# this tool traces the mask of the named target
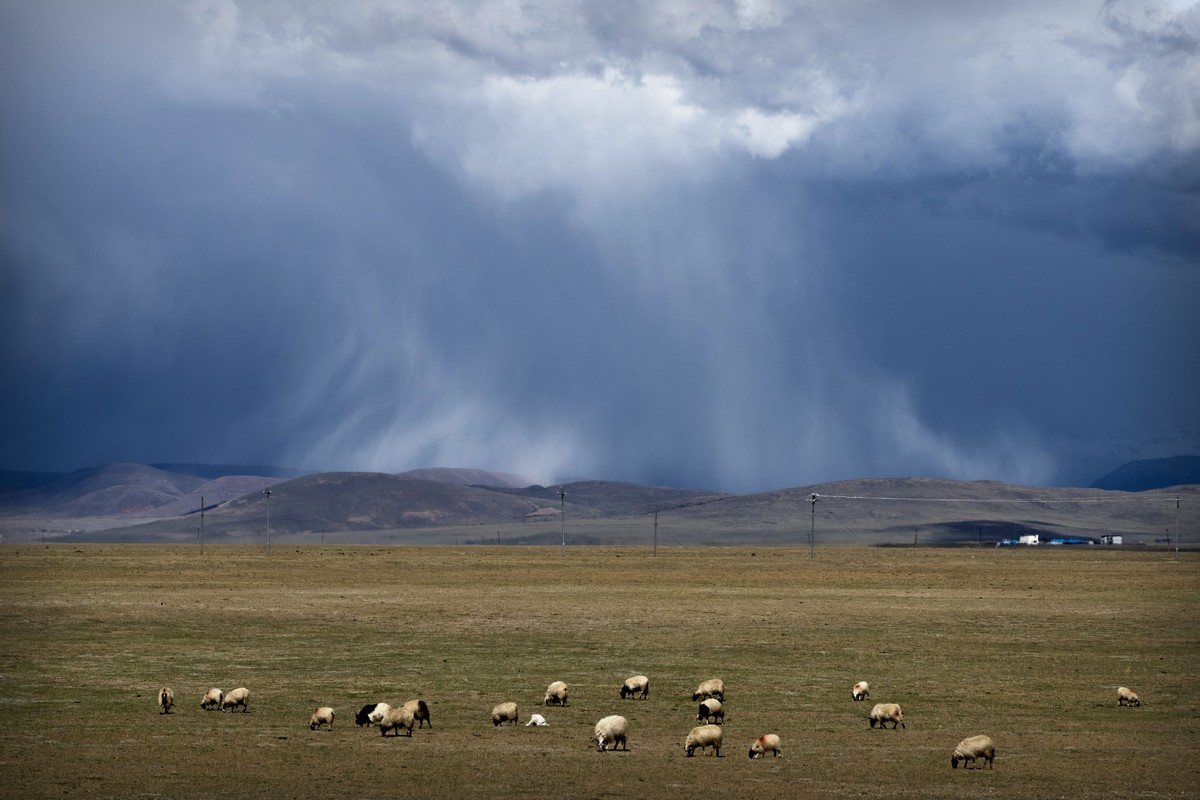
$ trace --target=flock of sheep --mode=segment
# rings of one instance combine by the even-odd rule
[[[722,679],[710,679],[701,683],[693,694],[692,701],[699,702],[696,720],[699,724],[691,729],[685,740],[684,753],[691,758],[696,750],[709,751],[719,758],[723,739],[725,687]],[[399,735],[403,729],[410,738],[414,727],[433,726],[428,705],[424,699],[412,699],[395,708],[384,702],[364,705],[354,717],[358,726],[378,725],[382,735]],[[609,715],[596,722],[590,742],[596,744],[599,751],[628,750],[629,722],[623,715]],[[975,735],[962,740],[953,751],[950,762],[953,769],[968,763],[977,768],[979,758],[991,770],[995,757],[995,743],[990,735]],[[205,710],[248,710],[249,689],[241,687],[224,694],[219,688],[211,688],[203,694],[200,705]],[[895,703],[876,703],[868,715],[869,726],[884,728],[889,721],[893,728],[905,726],[901,707]],[[765,757],[767,752],[781,757],[781,740],[777,734],[768,733],[759,737],[749,746],[749,758]],[[635,698],[645,700],[649,697],[650,681],[644,674],[626,679],[620,690],[620,699]],[[493,726],[519,723],[519,708],[515,702],[507,701],[494,706],[491,716]],[[548,685],[542,704],[568,706],[569,686],[561,680]],[[311,731],[323,726],[332,731],[335,714],[333,707],[323,706],[315,709],[308,724]],[[1118,706],[1141,706],[1140,697],[1128,687],[1118,687]],[[158,692],[159,714],[169,713],[174,704],[174,693],[168,686]],[[851,686],[851,700],[862,701],[871,697],[868,682],[860,681]],[[543,726],[548,724],[541,714],[532,714],[526,726]]]

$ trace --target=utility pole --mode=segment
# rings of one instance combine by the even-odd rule
[[[656,507],[654,518],[654,523],[653,550],[653,556],[657,557],[656,556],[657,550],[657,540],[658,518],[659,509]]]
[[[818,493],[813,493],[810,499],[812,511],[811,512],[810,537],[810,558],[815,560],[815,505],[819,497]]]
[[[266,495],[267,501],[267,527],[266,550],[266,556],[270,557],[271,537],[270,510],[270,500],[272,492],[269,488],[262,491]]]
[[[1176,518],[1175,520],[1176,524],[1175,528],[1176,532],[1175,537],[1175,560],[1179,562],[1179,543],[1181,536],[1181,531],[1179,525],[1179,519],[1180,499],[1178,495],[1176,498]]]
[[[199,546],[200,554],[204,555],[204,497],[201,495],[200,502],[200,516],[199,539]]]
[[[561,556],[565,558],[565,491],[561,485],[560,488],[560,518],[562,541]]]

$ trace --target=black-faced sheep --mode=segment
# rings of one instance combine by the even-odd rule
[[[412,732],[415,721],[412,711],[408,707],[391,708],[384,714],[379,723],[381,735],[386,736],[389,731],[393,731],[397,737],[401,729],[405,729],[408,736],[412,737]]]
[[[203,694],[200,705],[202,709],[211,710],[220,708],[224,697],[222,690],[218,688],[211,688]]]
[[[890,721],[893,723],[892,728],[895,729],[898,725],[901,727],[906,727],[904,723],[901,709],[899,705],[894,703],[881,703],[875,705],[869,715],[870,728],[874,728],[878,724],[881,729],[886,728],[886,722]]]
[[[869,684],[865,681],[859,681],[854,684],[852,688],[852,700],[857,701],[861,701],[869,698]]]
[[[1140,699],[1134,691],[1124,686],[1117,688],[1118,705],[1140,706]]]
[[[355,724],[358,726],[366,726],[374,723],[370,718],[370,714],[375,711],[379,703],[370,703],[363,706],[355,715]]]
[[[418,729],[422,728],[427,721],[432,729],[430,713],[426,700],[420,699],[413,699],[406,702],[403,707],[408,709],[412,712],[414,719],[418,721]]]
[[[557,705],[566,706],[568,697],[568,687],[566,683],[562,681],[555,681],[548,686],[544,700],[544,705]]]
[[[707,698],[698,705],[697,722],[703,722],[710,721],[714,723],[719,724],[723,722],[724,716],[723,706],[720,700],[713,698]]]
[[[222,711],[235,709],[241,707],[243,712],[248,712],[248,700],[250,692],[246,687],[240,687],[227,693],[222,701],[221,706]]]
[[[962,740],[955,749],[951,757],[951,768],[957,768],[959,762],[963,762],[965,770],[967,761],[971,761],[971,766],[978,767],[977,758],[983,757],[988,768],[992,768],[995,755],[995,745],[992,737],[985,735],[977,735]]]
[[[327,725],[329,730],[332,730],[335,714],[335,710],[330,707],[319,707],[314,710],[309,723],[310,730],[314,730],[323,725]]]
[[[714,697],[719,700],[724,701],[724,687],[723,680],[716,678],[703,681],[697,688],[692,697],[693,702],[705,698]]]
[[[518,707],[516,703],[511,701],[500,703],[493,708],[491,717],[493,725],[498,727],[506,722],[516,726],[518,719]]]
[[[615,751],[619,743],[622,750],[627,750],[628,722],[625,717],[618,715],[611,715],[603,718],[596,723],[591,741],[596,742],[600,751],[607,751],[610,744]]]
[[[775,757],[781,756],[780,737],[775,734],[765,734],[753,742],[749,750],[749,758],[764,757],[766,752],[771,751]]]
[[[712,747],[715,756],[720,757],[720,748],[722,743],[723,735],[721,726],[707,724],[692,728],[685,741],[685,752],[688,757],[693,756],[695,749],[703,750]]]
[[[644,675],[638,675],[629,678],[625,681],[620,691],[620,697],[623,699],[640,695],[640,699],[647,699],[649,691],[649,679]]]
[[[162,687],[158,694],[158,703],[160,710],[160,714],[165,714],[169,713],[171,708],[174,704],[173,691],[168,687]]]

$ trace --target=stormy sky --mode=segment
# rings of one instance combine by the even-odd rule
[[[1126,460],[1200,452],[1200,3],[1177,0],[951,2],[591,1],[576,2],[141,0],[0,0],[0,415],[0,467],[62,471],[114,461],[275,464],[308,469],[396,470],[452,465],[522,473],[542,482],[582,476],[743,492],[858,477],[922,476],[1084,486]]]

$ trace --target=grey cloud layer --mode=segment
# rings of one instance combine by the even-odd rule
[[[64,469],[108,460],[278,462],[317,468],[388,469],[450,464],[524,472],[543,480],[580,475],[748,490],[862,475],[917,474],[1053,483],[1090,479],[1121,460],[1200,448],[1195,372],[1200,250],[1200,5],[1183,3],[831,4],[738,3],[556,4],[547,12],[483,3],[213,3],[7,6],[1,84],[6,115],[0,242],[5,426],[0,446],[9,465]]]

